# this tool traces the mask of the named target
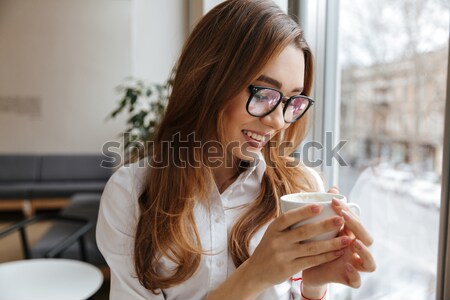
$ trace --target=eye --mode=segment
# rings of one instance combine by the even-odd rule
[[[257,101],[267,101],[267,97],[268,98],[266,94],[262,93],[259,90],[259,92],[255,94],[253,98]]]

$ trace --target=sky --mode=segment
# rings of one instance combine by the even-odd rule
[[[419,52],[425,52],[444,47],[448,47],[449,29],[449,10],[447,0],[357,0],[341,0],[340,19],[340,58],[343,66],[356,65],[371,65],[376,63],[392,61]],[[411,9],[408,15],[406,8]]]

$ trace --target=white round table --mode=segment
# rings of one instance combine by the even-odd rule
[[[63,259],[29,259],[4,263],[0,264],[0,300],[84,300],[90,297],[101,287],[103,280],[103,276],[100,270],[96,267],[87,263],[75,260]]]

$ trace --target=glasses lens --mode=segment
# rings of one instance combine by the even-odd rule
[[[272,111],[277,104],[281,96],[279,92],[274,90],[268,89],[262,89],[254,93],[248,105],[248,112],[254,116],[262,116]]]
[[[286,122],[294,122],[304,114],[307,109],[309,105],[309,99],[302,97],[298,97],[292,99],[286,109],[284,116]]]

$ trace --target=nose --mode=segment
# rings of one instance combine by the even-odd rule
[[[281,130],[285,125],[284,117],[283,112],[283,105],[280,103],[274,111],[267,115],[262,117],[260,117],[260,121],[264,124],[271,127],[275,130]]]

